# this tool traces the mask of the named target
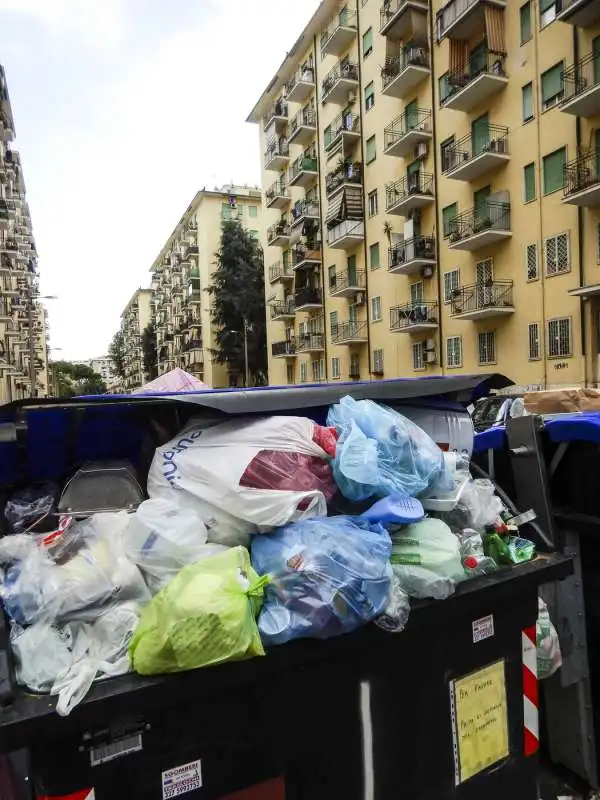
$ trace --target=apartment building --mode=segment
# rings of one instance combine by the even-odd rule
[[[146,381],[147,377],[144,366],[142,339],[143,332],[151,322],[153,318],[153,290],[140,288],[132,296],[121,315],[121,329],[123,337],[124,376],[120,384],[122,391],[127,393],[143,385]],[[116,387],[112,386],[113,392]]]
[[[263,237],[269,310],[269,373],[271,383],[501,371],[521,386],[600,385],[600,0],[357,0],[355,4],[323,0],[248,117],[260,130],[265,219]]]
[[[221,225],[224,220],[238,219],[257,240],[261,236],[263,220],[260,189],[232,185],[209,191],[204,189],[198,192],[172,232],[151,268],[156,329],[159,375],[179,366],[213,388],[230,386],[235,377],[229,375],[226,365],[217,364],[210,353],[215,347],[215,331],[211,316],[211,297],[205,290],[211,285],[211,277],[217,267],[215,255],[220,247]]]
[[[31,217],[27,201],[20,155],[12,145],[16,133],[4,69],[0,64],[0,402],[35,396],[45,396],[48,390],[47,341],[47,318],[42,305],[36,300],[39,296],[36,247],[32,232]]]

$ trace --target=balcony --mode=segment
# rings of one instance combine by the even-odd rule
[[[288,177],[290,186],[300,186],[305,188],[315,182],[318,176],[318,160],[316,157],[303,155],[297,159],[290,168]]]
[[[319,203],[314,201],[302,201],[304,202],[299,202],[294,205],[291,212],[292,220],[291,225],[292,229],[302,224],[308,220],[314,220],[318,221],[320,218],[320,210]]]
[[[272,343],[272,358],[281,358],[296,357],[296,346],[294,340],[286,340]]]
[[[385,66],[381,69],[382,83],[382,94],[401,99],[411,94],[430,73],[429,58],[429,51],[426,43],[412,43],[403,48],[397,56],[386,57]]]
[[[590,26],[597,22],[600,18],[600,0],[562,0],[562,10],[558,12],[556,18],[560,21],[579,27],[585,27]]]
[[[325,186],[326,194],[328,199],[332,198],[336,193],[346,186],[351,185],[356,185],[362,187],[362,166],[360,162],[344,162],[335,169],[327,174],[325,180]]]
[[[289,245],[291,230],[290,225],[285,221],[281,221],[269,227],[267,231],[267,246],[276,246],[283,247]]]
[[[328,28],[321,33],[321,53],[322,57],[329,55],[341,56],[345,52],[356,37],[357,33],[357,16],[356,11],[351,11],[345,8],[339,12],[337,16]]]
[[[289,138],[289,142],[295,144],[306,145],[314,138],[316,131],[316,113],[313,109],[307,108],[298,112],[290,122]]]
[[[584,117],[592,117],[600,115],[600,57],[590,54],[576,64],[566,69],[563,75],[563,98],[560,104],[560,110],[566,113]]]
[[[293,299],[288,297],[284,302],[275,304],[271,306],[271,321],[284,321],[294,319],[296,311]]]
[[[394,332],[411,333],[421,333],[431,331],[438,328],[438,302],[419,301],[421,302],[410,303],[390,308],[390,330]]]
[[[458,288],[453,293],[451,300],[451,314],[455,319],[472,320],[478,320],[491,317],[507,316],[514,313],[513,296],[513,281],[509,280],[502,281],[488,281]]]
[[[295,295],[295,303],[296,311],[306,311],[323,308],[323,298],[321,290],[308,287],[305,287],[298,290]]]
[[[507,4],[506,0],[449,0],[436,15],[436,24],[438,41],[447,36],[466,41],[470,41],[486,29],[486,6],[495,8],[503,11]]]
[[[285,100],[279,99],[271,106],[265,116],[265,131],[272,125],[275,124],[275,129],[279,134],[284,130],[288,120],[288,106]]]
[[[440,90],[440,102],[442,107],[465,112],[469,112],[474,108],[484,103],[490,106],[490,100],[508,85],[508,78],[505,71],[504,57],[487,50],[480,59],[468,59],[457,69],[447,72],[447,80],[444,90]]]
[[[415,108],[403,113],[384,129],[384,154],[403,158],[416,156],[419,144],[428,143],[432,138],[432,115],[430,109]]]
[[[280,261],[269,267],[269,282],[272,284],[279,282],[293,281],[293,272],[291,266]]]
[[[322,261],[322,251],[320,245],[316,246],[314,242],[312,246],[299,245],[292,249],[292,259],[291,263],[294,271],[300,270],[306,268],[312,268],[316,266],[320,266]]]
[[[334,149],[340,142],[344,151],[360,140],[361,129],[360,128],[360,116],[348,113],[337,116],[324,132],[324,145],[326,152]]]
[[[366,321],[350,320],[349,321],[341,322],[331,327],[331,333],[332,343],[338,345],[349,345],[366,343],[368,340],[368,327]]]
[[[293,77],[286,83],[286,98],[288,102],[303,103],[315,87],[315,72],[312,66],[306,65],[297,70]]]
[[[403,178],[391,184],[386,184],[386,213],[407,216],[413,210],[433,203],[434,199],[433,189],[434,185],[434,175],[419,171]]]
[[[337,65],[327,74],[322,83],[322,103],[333,103],[339,105],[347,105],[349,94],[356,94],[358,90],[359,80],[359,73],[357,64],[346,60]]]
[[[575,206],[592,208],[600,205],[600,150],[596,150],[587,155],[574,160],[566,164],[564,172],[565,180],[563,202]]]
[[[427,14],[429,5],[428,0],[385,0],[380,11],[380,34],[395,40],[405,40],[415,28],[414,18],[416,14]]]
[[[199,350],[203,350],[203,341],[200,339],[191,339],[183,344],[182,348],[183,352],[187,352]]]
[[[311,353],[315,353],[322,352],[325,348],[325,337],[323,333],[308,333],[297,336],[296,340],[298,352]]]
[[[343,270],[329,277],[329,296],[334,297],[352,298],[358,292],[364,292],[366,285],[366,274],[364,270]]]
[[[264,166],[265,170],[274,171],[279,171],[288,165],[290,157],[289,154],[289,144],[284,138],[280,140],[272,140],[267,147],[264,159]]]
[[[436,253],[435,238],[431,236],[418,236],[401,242],[388,250],[388,270],[391,274],[406,275],[421,274],[428,270],[432,273],[436,265]]]
[[[287,187],[283,184],[281,180],[277,180],[265,191],[265,200],[267,208],[285,209],[291,200],[290,193]]]
[[[453,147],[445,149],[442,156],[442,172],[449,178],[465,181],[472,181],[493,170],[505,165],[510,159],[509,149],[508,128],[502,126],[488,125],[486,131],[475,138],[470,134],[457,141]]]
[[[364,219],[342,219],[327,231],[328,246],[333,249],[350,250],[358,244],[364,241]]]
[[[460,214],[449,222],[449,231],[443,237],[449,239],[449,250],[459,250],[474,251],[490,245],[501,243],[512,237],[511,224],[511,207],[509,202],[487,201],[483,208],[469,210]]]

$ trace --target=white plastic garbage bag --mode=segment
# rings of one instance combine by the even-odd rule
[[[329,462],[335,451],[335,435],[304,417],[274,417],[234,420],[208,428],[189,428],[172,441],[157,449],[148,477],[148,492],[150,497],[164,497],[166,490],[176,489],[198,498],[210,507],[251,524],[252,531],[286,524],[301,519],[327,515],[326,495],[334,496],[335,486]]]
[[[154,595],[185,566],[227,549],[223,545],[207,543],[207,529],[199,515],[190,508],[180,506],[171,498],[157,498],[143,502],[129,518],[129,523],[124,532],[124,545],[127,556],[142,569],[150,589]]]
[[[542,680],[547,678],[554,674],[562,665],[562,657],[559,639],[557,632],[550,618],[548,607],[542,598],[538,596],[538,617],[536,627],[537,663],[538,679]]]

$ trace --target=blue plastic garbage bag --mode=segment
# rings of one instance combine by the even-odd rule
[[[391,540],[387,531],[381,526],[356,517],[339,516],[304,520],[279,528],[270,534],[256,535],[252,541],[252,565],[259,574],[271,573],[272,581],[265,589],[264,604],[257,623],[264,646],[278,645],[297,638],[328,638],[351,631],[379,616],[386,607],[389,600]]]
[[[410,420],[392,409],[369,400],[355,400],[347,395],[330,408],[327,418],[327,426],[335,426],[340,436],[333,465],[334,478],[342,494],[349,500],[362,501],[372,497],[383,497],[396,492],[416,496],[442,479],[444,472],[444,459],[442,451],[426,432]]]

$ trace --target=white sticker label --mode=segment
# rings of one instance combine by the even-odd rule
[[[472,622],[473,639],[473,643],[477,643],[481,641],[494,636],[494,619],[492,614],[479,619]]]
[[[135,735],[123,738],[107,744],[95,747],[90,749],[90,758],[91,766],[94,767],[111,761],[117,758],[143,750],[142,737],[140,733]]]
[[[162,791],[163,800],[165,800],[202,788],[201,761],[199,760],[193,762],[177,767],[168,770],[162,773]]]

